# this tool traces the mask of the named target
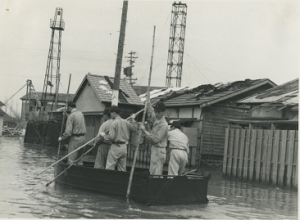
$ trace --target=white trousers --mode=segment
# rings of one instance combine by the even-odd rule
[[[188,156],[186,152],[186,151],[176,149],[172,149],[170,155],[170,159],[168,169],[168,175],[182,175],[185,169],[185,167],[188,161]]]
[[[149,172],[150,170],[150,175],[162,175],[163,170],[163,166],[166,160],[166,148],[161,148],[153,146],[151,146],[151,152],[150,167]]]
[[[126,166],[127,148],[127,144],[117,144],[119,145],[112,144],[108,153],[108,155],[106,165],[106,169],[113,170],[114,170],[116,165],[117,165],[117,169],[120,171],[126,171]]]

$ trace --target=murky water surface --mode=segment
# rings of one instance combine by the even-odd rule
[[[33,146],[35,145],[24,145],[22,139],[14,138],[6,138],[2,137],[0,140],[0,172],[1,176],[0,187],[0,218],[7,218],[161,218],[188,218],[211,219],[297,219],[298,193],[294,191],[255,186],[251,184],[244,183],[222,179],[220,171],[211,171],[212,177],[209,183],[208,198],[211,201],[206,205],[157,206],[150,207],[137,203],[127,204],[123,198],[115,198],[63,186],[56,186],[52,184],[47,187],[44,185],[53,178],[53,169],[48,170],[42,174],[37,174],[55,161],[57,152],[56,148]]]

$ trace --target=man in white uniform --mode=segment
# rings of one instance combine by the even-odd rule
[[[188,161],[189,147],[189,140],[187,136],[180,130],[181,126],[179,122],[177,121],[173,121],[171,125],[171,131],[168,132],[168,140],[170,153],[170,157],[168,169],[168,175],[182,175],[183,172]]]

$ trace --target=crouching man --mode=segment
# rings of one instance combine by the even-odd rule
[[[180,130],[181,126],[179,122],[174,120],[171,124],[171,129],[168,133],[169,150],[171,151],[170,153],[170,157],[168,169],[168,175],[182,175],[183,172],[188,161],[189,147],[189,140],[187,136]]]

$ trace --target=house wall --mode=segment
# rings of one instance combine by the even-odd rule
[[[3,122],[4,116],[0,115],[0,138],[2,136],[3,126]]]
[[[256,118],[271,118],[269,117],[276,118],[282,118],[283,114],[282,115],[282,111],[278,111],[277,108],[271,109],[271,110],[269,109],[273,107],[271,106],[262,106],[258,108],[251,111],[251,117]]]
[[[81,92],[76,100],[76,106],[79,111],[83,112],[87,112],[104,111],[106,105],[99,101],[99,100],[89,83],[86,83],[83,87],[82,91]]]
[[[171,118],[178,118],[179,113],[178,115],[178,109],[176,108],[167,108],[166,111],[165,116],[167,116]]]
[[[200,154],[207,156],[211,156],[217,158],[223,157],[224,148],[225,134],[225,129],[228,128],[228,119],[244,119],[245,117],[249,117],[249,113],[246,113],[245,110],[232,107],[227,107],[217,106],[211,105],[213,106],[203,108],[203,119],[202,124],[200,128],[201,136],[201,146],[200,146],[202,153]],[[240,128],[240,126],[236,125],[231,128]]]
[[[193,116],[193,107],[190,107],[186,108],[179,108],[179,118],[192,118]]]

